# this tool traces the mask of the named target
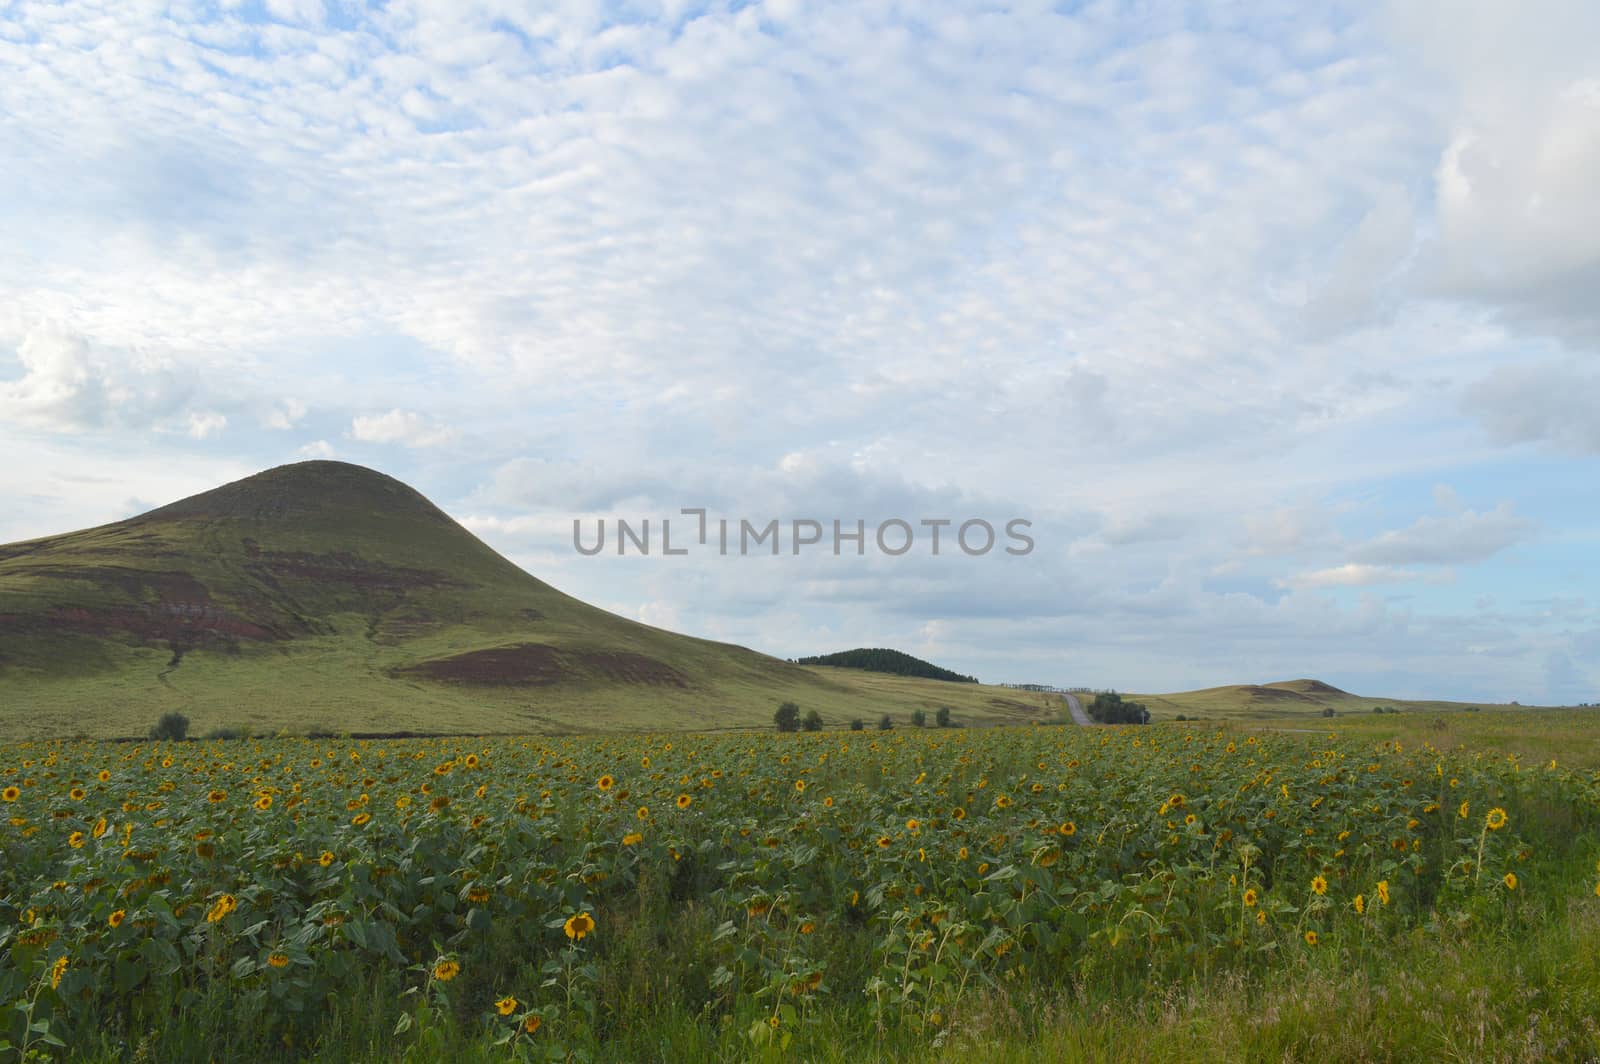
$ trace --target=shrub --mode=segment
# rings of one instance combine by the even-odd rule
[[[1088,708],[1088,713],[1093,720],[1103,724],[1148,724],[1151,718],[1147,707],[1141,703],[1123,700],[1117,692],[1103,692],[1098,694]]]
[[[860,718],[856,718],[851,720],[849,727],[851,731],[863,731],[865,728],[865,722]]]
[[[823,720],[818,712],[814,709],[807,712],[802,723],[803,729],[808,732],[818,732],[822,730],[823,726]]]
[[[941,728],[947,728],[952,726],[951,711],[950,707],[946,706],[940,706],[936,713],[936,725]]]
[[[911,713],[911,723],[917,727],[925,727],[927,722],[927,715],[924,709],[918,708]]]
[[[885,713],[880,719],[878,726],[878,730],[883,731],[893,730],[894,724],[892,717]]]
[[[189,718],[181,712],[174,711],[163,714],[148,734],[149,739],[156,741],[182,741],[187,738],[190,722]]]
[[[796,732],[799,727],[799,706],[795,703],[787,700],[779,705],[774,715],[775,726],[779,732]]]

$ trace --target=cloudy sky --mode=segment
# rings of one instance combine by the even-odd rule
[[[0,541],[102,523],[288,460],[336,456],[408,480],[521,565],[564,590],[631,617],[788,656],[865,644],[896,646],[991,680],[1070,683],[1153,691],[1311,675],[1367,694],[1556,702],[1600,699],[1600,51],[1600,4],[1569,2],[1241,3],[697,2],[243,0],[194,3],[0,0]],[[1030,519],[1033,553],[767,556],[583,557],[572,549],[572,520],[670,518],[685,506],[746,520]]]

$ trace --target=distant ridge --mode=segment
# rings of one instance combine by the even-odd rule
[[[975,677],[960,674],[899,651],[886,648],[861,648],[824,655],[800,658],[798,664],[849,668],[951,682],[979,683]]]

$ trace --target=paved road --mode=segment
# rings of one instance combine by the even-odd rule
[[[1084,709],[1076,696],[1066,692],[1065,696],[1070,714],[1074,722],[1079,725],[1090,726],[1093,722]]]

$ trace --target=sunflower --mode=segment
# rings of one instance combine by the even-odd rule
[[[1486,825],[1489,829],[1498,831],[1506,825],[1508,818],[1505,810],[1499,807],[1495,807],[1490,810],[1486,816]]]
[[[363,826],[371,821],[371,815],[363,810],[351,819],[351,824],[355,826]]]
[[[1516,890],[1518,885],[1518,878],[1514,872],[1507,872],[1502,880],[1506,888],[1511,891]]]
[[[1327,894],[1328,885],[1326,879],[1321,874],[1313,877],[1311,884],[1311,889],[1314,894],[1321,896]]]
[[[920,823],[916,818],[907,819],[905,826],[907,831],[915,833],[920,829]]]
[[[221,894],[208,912],[206,918],[208,923],[217,923],[237,909],[237,899],[231,894]]]
[[[1353,906],[1358,915],[1364,914],[1365,908],[1365,899],[1363,894],[1357,894],[1353,901]]]
[[[252,805],[258,811],[264,811],[270,809],[273,803],[273,798],[269,795],[260,795]]]
[[[677,808],[681,810],[689,808],[693,800],[690,795],[684,793],[677,796],[676,803]]]
[[[458,961],[447,959],[438,961],[433,968],[432,975],[435,980],[442,983],[451,981],[460,973],[461,967]]]
[[[1376,888],[1381,904],[1386,905],[1390,904],[1390,895],[1389,884],[1387,880],[1382,880],[1377,883]]]
[[[1466,800],[1462,800],[1458,809],[1458,814],[1460,818],[1465,819],[1469,814],[1469,802]]]
[[[84,832],[80,831],[74,831],[69,835],[68,842],[69,846],[75,849],[83,848],[86,842],[86,837]]]
[[[51,970],[51,983],[52,989],[58,989],[63,976],[70,964],[69,958],[65,954],[57,958],[53,964]]]
[[[588,912],[584,911],[569,917],[564,926],[564,932],[568,938],[574,941],[579,941],[595,929],[595,921]]]
[[[951,817],[958,822],[964,820],[966,817],[966,810],[962,807],[957,807],[952,810]]]
[[[123,923],[126,918],[126,911],[119,909],[112,912],[108,918],[108,925],[113,928],[117,928]]]
[[[518,999],[513,996],[507,996],[495,1002],[495,1007],[499,1015],[503,1017],[509,1016],[516,1011],[519,1005]]]
[[[219,789],[214,789],[208,793],[208,801],[212,803],[219,803],[225,801],[227,797],[227,792]]]
[[[623,835],[622,844],[625,846],[632,846],[642,841],[643,837],[641,833],[636,832]]]
[[[92,836],[97,839],[103,837],[109,830],[109,823],[105,817],[101,817],[96,821],[91,830]]]
[[[69,792],[69,797],[75,801],[82,801],[86,796],[86,791],[81,787],[74,787]]]
[[[1257,925],[1265,925],[1267,922],[1267,913],[1263,910],[1258,910],[1256,916]]]
[[[996,797],[994,805],[998,808],[1003,809],[1012,806],[1012,799],[1004,793]]]
[[[614,786],[615,782],[614,778],[610,774],[600,776],[596,783],[597,788],[602,792],[607,792]]]
[[[1243,898],[1243,904],[1247,907],[1253,908],[1257,904],[1258,898],[1257,891],[1253,888],[1248,888],[1244,891]]]
[[[1304,934],[1304,940],[1308,946],[1316,947],[1319,941],[1318,933],[1314,930],[1307,930]]]
[[[285,953],[281,951],[273,951],[268,958],[268,963],[270,967],[280,969],[287,966],[290,960],[289,956]]]
[[[539,1030],[542,1023],[541,1017],[536,1014],[532,1014],[523,1019],[523,1028],[524,1032],[530,1035],[534,1034]]]
[[[111,778],[111,773],[107,770],[103,769],[98,772],[97,777],[98,780],[103,783],[109,782]]]
[[[794,781],[794,788],[796,792],[803,793],[806,789],[806,781],[802,779],[798,779]]]
[[[7,802],[15,802],[21,797],[21,789],[13,785],[0,790],[0,798]]]
[[[318,862],[321,867],[326,868],[332,865],[336,859],[335,854],[330,851],[324,851],[319,855]]]
[[[1058,829],[1061,836],[1070,837],[1075,835],[1077,829],[1075,823],[1071,821],[1066,821],[1061,824]]]

